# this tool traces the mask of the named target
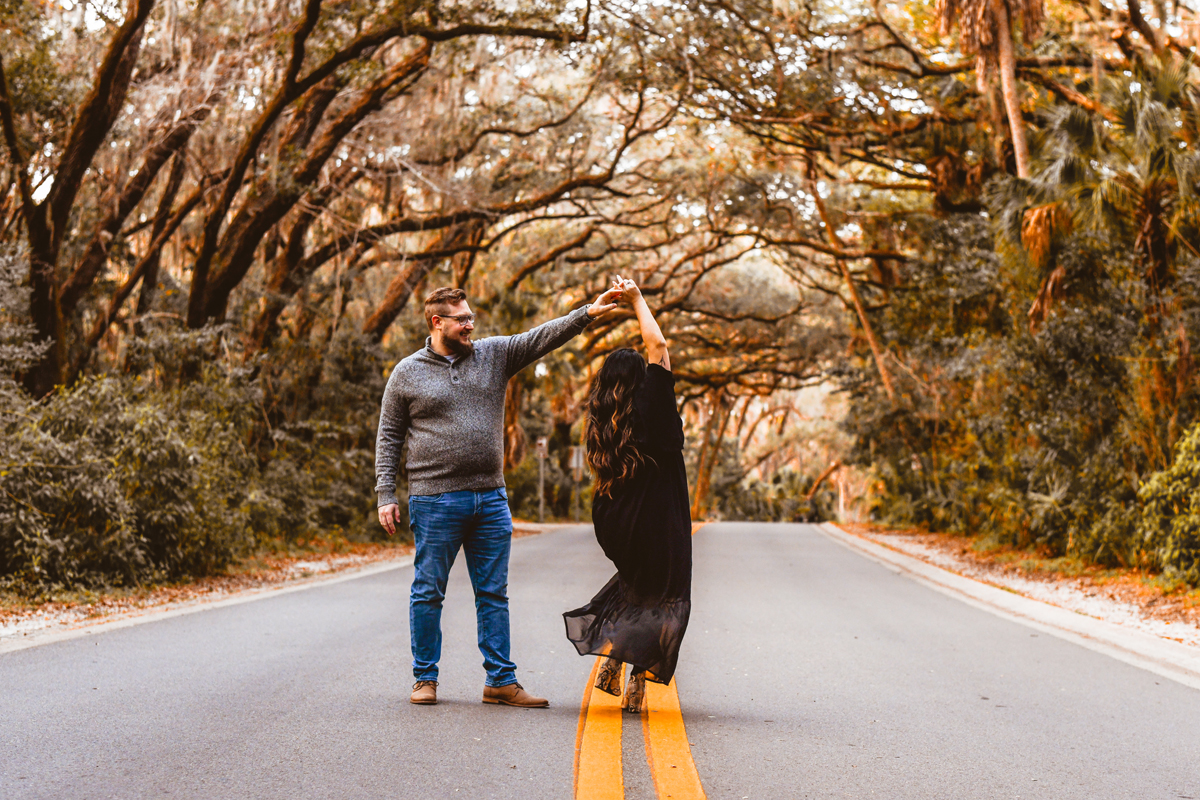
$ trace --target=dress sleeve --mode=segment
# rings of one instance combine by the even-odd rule
[[[649,364],[643,389],[644,395],[642,410],[646,428],[646,437],[649,444],[653,447],[669,450],[681,450],[684,443],[683,423],[677,409],[674,388],[675,379],[673,374],[658,364]]]

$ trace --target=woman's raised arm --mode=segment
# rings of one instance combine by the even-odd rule
[[[669,371],[671,367],[667,343],[639,288],[633,280],[621,278],[618,274],[616,282],[623,295],[632,305],[638,320],[643,341],[647,349],[647,358],[650,363],[658,364]]]

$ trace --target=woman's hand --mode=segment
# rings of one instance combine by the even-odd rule
[[[617,275],[614,279],[614,288],[618,289],[621,293],[622,298],[632,304],[642,298],[641,291],[634,280]]]
[[[613,287],[619,287],[622,298],[632,306],[637,318],[642,338],[647,350],[648,361],[653,364],[658,364],[669,371],[671,368],[667,344],[659,326],[635,281],[616,274]]]

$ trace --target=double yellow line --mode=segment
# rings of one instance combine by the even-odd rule
[[[601,659],[598,658],[591,672],[583,697],[577,731],[574,796],[576,800],[623,800],[622,734],[623,712],[620,699],[595,688],[594,683]],[[677,800],[705,800],[705,796],[692,756],[684,725],[676,683],[673,679],[667,687],[647,680],[645,709],[641,715],[647,758],[658,798]],[[701,524],[693,524],[693,535]]]

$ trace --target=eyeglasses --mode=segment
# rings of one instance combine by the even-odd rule
[[[461,325],[473,324],[476,319],[476,315],[472,313],[466,314],[452,316],[446,315],[434,315],[443,319],[453,319]]]

